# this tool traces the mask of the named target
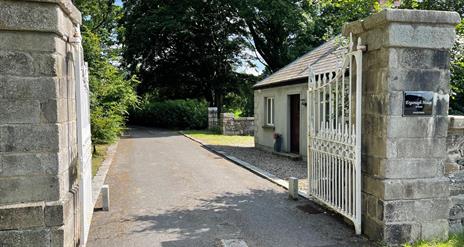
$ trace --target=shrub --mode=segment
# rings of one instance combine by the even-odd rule
[[[131,123],[141,125],[158,127],[176,129],[203,129],[207,127],[208,121],[207,103],[205,101],[193,100],[176,100],[154,101],[145,98],[137,108],[133,110],[130,115],[130,119]]]
[[[136,106],[138,99],[135,90],[138,81],[134,78],[126,79],[123,73],[117,68],[113,66],[107,61],[101,61],[98,70],[93,70],[89,76],[91,93],[90,97],[91,107],[91,119],[92,141],[95,144],[104,144],[114,142],[125,128],[125,123],[129,108]]]

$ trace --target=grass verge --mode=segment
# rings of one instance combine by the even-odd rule
[[[109,144],[97,144],[96,147],[96,151],[92,156],[92,176],[95,176],[97,173],[102,163],[106,157],[108,148],[111,145]]]
[[[234,146],[247,146],[251,147],[254,146],[254,136],[228,136],[216,133],[211,131],[205,130],[187,130],[182,132],[188,135],[205,143],[211,145]]]
[[[455,234],[450,236],[450,238],[446,241],[421,241],[417,243],[413,244],[407,244],[403,246],[406,247],[460,247],[464,246],[464,231],[463,233]]]

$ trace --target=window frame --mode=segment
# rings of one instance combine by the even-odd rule
[[[274,97],[265,97],[265,125],[268,126],[274,126],[275,124],[275,101]]]

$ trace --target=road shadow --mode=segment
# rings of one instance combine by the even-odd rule
[[[243,239],[251,246],[369,246],[364,238],[354,235],[353,229],[344,223],[312,202],[305,200],[295,201],[289,200],[287,194],[273,190],[251,190],[247,193],[226,193],[209,198],[198,198],[196,205],[181,208],[168,210],[151,214],[133,215],[129,220],[139,226],[132,234],[138,234],[155,233],[175,236],[175,240],[164,241],[161,245],[166,247],[181,246],[216,246],[220,239]]]

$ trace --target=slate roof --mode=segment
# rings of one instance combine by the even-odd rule
[[[307,53],[281,69],[254,85],[254,89],[269,87],[276,87],[295,80],[301,81],[307,79],[309,71],[309,65],[311,65],[315,71],[315,74],[328,73],[336,70],[340,66],[343,54],[346,49],[341,46],[339,37],[336,37]]]

